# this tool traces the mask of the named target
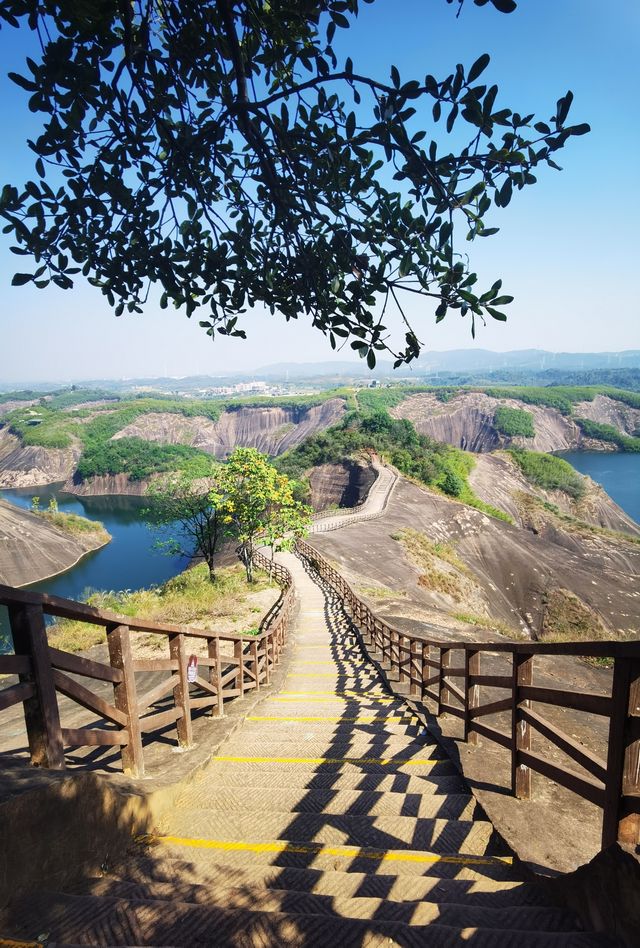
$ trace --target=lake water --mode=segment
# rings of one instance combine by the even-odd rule
[[[581,473],[589,476],[603,487],[616,503],[630,516],[636,521],[640,523],[640,453],[596,452],[573,452],[557,453]]]
[[[138,589],[161,583],[187,568],[188,558],[164,555],[153,547],[159,533],[149,529],[144,522],[142,512],[149,502],[141,497],[117,496],[79,497],[58,492],[60,485],[0,491],[0,497],[20,507],[30,508],[33,496],[39,496],[41,508],[46,508],[51,498],[56,498],[60,511],[77,514],[103,523],[113,539],[109,544],[85,556],[78,564],[61,574],[34,584],[25,588],[73,599],[84,599],[92,591]],[[9,631],[6,611],[0,606],[0,652],[4,643],[6,649]]]

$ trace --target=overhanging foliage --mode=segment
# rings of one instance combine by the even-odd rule
[[[288,320],[306,317],[337,346],[347,340],[373,367],[377,351],[388,349],[400,365],[420,353],[419,331],[404,311],[407,294],[435,298],[437,323],[450,309],[469,316],[473,333],[477,319],[505,319],[500,279],[482,292],[458,241],[490,236],[498,229],[485,223],[490,207],[507,207],[514,192],[534,183],[537,165],[557,167],[553,156],[570,137],[588,132],[588,125],[566,125],[573,94],[562,95],[546,123],[499,104],[497,86],[482,79],[490,59],[485,53],[467,69],[460,63],[446,78],[403,76],[395,65],[383,80],[360,73],[351,57],[339,62],[333,44],[336,32],[350,27],[360,8],[357,0],[69,0],[5,0],[0,3],[0,23],[37,31],[42,53],[12,80],[29,93],[29,109],[43,116],[43,133],[32,143],[37,177],[23,186],[5,185],[0,205],[16,253],[36,257],[36,270],[14,275],[13,283],[70,287],[80,272],[102,291],[117,313],[139,312],[153,284],[161,287],[161,301],[197,314],[207,333],[245,336],[238,318],[256,303]],[[406,321],[405,341],[396,346],[389,337],[384,318],[395,306]],[[473,0],[507,13],[515,8],[514,0]],[[434,136],[442,124],[456,146]]]

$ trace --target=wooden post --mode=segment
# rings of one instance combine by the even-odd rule
[[[412,697],[422,698],[422,643],[417,639],[411,639],[411,653],[409,657],[410,682],[409,692]]]
[[[216,635],[216,638],[208,640],[208,654],[210,659],[215,663],[210,666],[209,675],[209,680],[211,685],[216,688],[216,703],[212,708],[212,714],[214,707],[216,716],[223,716],[224,712],[223,705],[222,682],[222,667],[219,638]]]
[[[464,720],[464,740],[473,745],[478,745],[478,733],[471,730],[472,726],[472,719],[469,712],[480,705],[480,686],[471,684],[470,681],[470,676],[479,675],[481,664],[481,652],[465,649],[465,672],[464,689],[465,693]]]
[[[237,686],[239,690],[239,696],[243,697],[245,692],[244,671],[244,644],[241,640],[234,642],[234,657],[237,663]]]
[[[411,650],[412,644],[410,639],[404,636],[398,636],[398,656],[399,678],[401,685],[409,681],[411,689],[411,663],[412,659]],[[405,647],[408,647],[408,651],[405,651]]]
[[[271,677],[271,665],[270,650],[273,637],[270,631],[265,637],[264,641],[265,655],[265,683],[270,685]]]
[[[520,686],[533,684],[533,656],[514,654],[512,670],[512,735],[511,758],[511,784],[512,792],[518,799],[529,799],[531,794],[531,771],[529,767],[521,763],[519,757],[520,751],[531,751],[532,738],[531,727],[520,715],[520,704],[524,708],[530,708],[530,700],[520,701]]]
[[[250,650],[255,678],[255,690],[260,690],[259,662],[258,653],[258,641],[254,641],[250,643]]]
[[[187,674],[187,658],[185,636],[180,632],[169,636],[170,657],[177,661],[178,666],[177,673],[180,680],[173,690],[175,706],[183,711],[182,715],[176,722],[179,746],[186,747],[192,745],[192,726],[189,696],[189,686]]]
[[[443,713],[442,709],[445,704],[451,704],[451,694],[446,684],[445,677],[447,669],[451,667],[451,649],[448,648],[438,647],[439,659],[438,705],[437,712],[438,717]]]
[[[61,770],[65,768],[64,747],[52,667],[50,661],[43,611],[41,606],[22,605],[8,607],[15,654],[29,656],[31,661],[31,673],[19,675],[20,682],[34,682],[35,694],[23,702],[25,721],[32,765]]]
[[[129,734],[129,744],[122,747],[121,752],[123,772],[137,778],[144,775],[144,760],[140,722],[137,704],[137,693],[130,639],[130,628],[126,625],[108,625],[106,629],[108,650],[111,666],[120,670],[123,676],[122,681],[113,684],[115,708],[127,715],[127,727]]]
[[[640,659],[619,658],[615,658],[612,694],[612,711],[609,730],[607,772],[603,820],[602,843],[603,849],[616,841],[634,847],[640,843],[640,814],[637,800],[640,795]]]

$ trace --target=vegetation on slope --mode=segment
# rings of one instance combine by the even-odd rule
[[[258,595],[270,586],[265,573],[260,572],[251,587],[247,586],[241,564],[219,570],[216,584],[211,584],[207,564],[198,564],[159,586],[136,591],[108,592],[96,592],[87,599],[89,605],[125,616],[143,618],[148,621],[172,624],[186,624],[227,631],[255,633],[265,608],[257,603]],[[103,628],[73,620],[59,620],[48,632],[50,645],[69,651],[78,651],[106,641]],[[136,633],[133,637],[134,650],[142,644],[153,649],[166,647],[166,637]]]
[[[339,463],[364,451],[374,450],[400,470],[403,474],[500,519],[511,522],[511,518],[505,513],[483,502],[475,495],[468,482],[468,476],[475,463],[472,455],[449,445],[434,441],[426,436],[418,434],[411,421],[393,419],[385,410],[377,408],[369,413],[348,412],[339,424],[307,439],[304,443],[276,459],[276,466],[290,477],[300,480],[311,467],[327,463]]]
[[[134,437],[129,437],[110,441],[93,443],[85,449],[77,465],[77,474],[83,480],[95,476],[116,475],[124,472],[132,481],[142,480],[157,473],[189,470],[200,476],[207,476],[213,467],[214,461],[211,456],[195,448],[179,444],[164,445]]]
[[[602,395],[636,408],[640,408],[640,393],[620,389],[605,385],[595,386],[495,386],[485,387],[473,385],[461,386],[408,385],[385,389],[364,390],[358,393],[358,402],[364,410],[394,407],[412,395],[423,393],[432,393],[442,401],[448,401],[456,394],[479,392],[494,398],[519,400],[527,404],[537,405],[556,409],[566,415],[570,415],[575,404],[586,401],[593,401],[597,395]]]
[[[552,455],[512,447],[507,452],[516,463],[524,475],[531,483],[548,490],[560,489],[574,500],[578,501],[585,495],[585,480],[568,462]]]
[[[68,411],[73,405],[92,400],[90,390],[80,390],[62,395],[58,404],[55,398],[43,404],[14,410],[5,418],[12,432],[19,437],[23,445],[63,449],[79,441],[83,448],[77,471],[82,480],[93,476],[125,473],[135,480],[160,472],[182,470],[197,463],[205,470],[208,454],[188,446],[153,444],[141,438],[126,438],[110,441],[113,436],[145,414],[160,412],[180,415],[187,418],[204,417],[213,422],[218,421],[223,411],[237,411],[244,408],[277,407],[292,411],[298,421],[308,409],[338,396],[355,406],[351,390],[337,389],[312,395],[276,398],[252,397],[229,400],[190,400],[157,397],[121,400]],[[109,393],[94,391],[93,395],[103,397]]]
[[[524,410],[516,409],[506,406],[499,406],[496,410],[494,416],[494,426],[497,431],[506,436],[511,437],[520,436],[534,438],[535,432],[532,414]]]
[[[626,435],[622,433],[612,425],[596,422],[589,419],[581,418],[575,418],[576,422],[587,437],[614,444],[622,451],[636,453],[640,452],[640,437]]]
[[[88,519],[74,514],[64,513],[54,509],[42,510],[32,509],[32,512],[62,532],[74,537],[80,537],[94,535],[103,545],[111,540],[111,536],[101,522]]]

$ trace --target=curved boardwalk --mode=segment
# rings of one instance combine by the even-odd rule
[[[30,939],[45,931],[56,944],[192,946],[370,945],[489,946],[580,946],[609,944],[608,939],[581,931],[574,915],[546,904],[542,891],[522,880],[453,766],[403,702],[387,694],[359,648],[348,619],[333,594],[324,590],[293,555],[286,555],[301,600],[290,647],[293,651],[284,689],[264,700],[188,789],[153,838],[138,843],[124,864],[100,879],[89,879],[69,892],[39,893],[13,910],[11,932]]]

